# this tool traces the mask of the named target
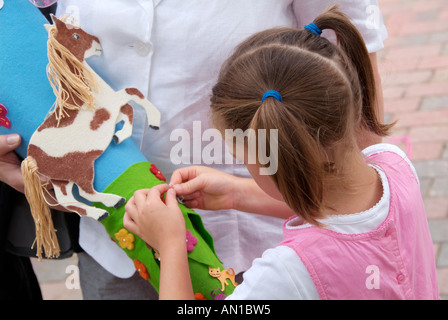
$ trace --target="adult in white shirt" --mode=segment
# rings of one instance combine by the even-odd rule
[[[256,32],[276,26],[290,26],[302,28],[333,3],[337,3],[359,29],[363,36],[375,67],[377,66],[375,53],[382,48],[387,35],[376,0],[313,1],[309,0],[196,0],[192,1],[176,0],[59,0],[57,15],[70,14],[83,29],[99,38],[103,48],[103,56],[89,59],[89,64],[114,88],[136,87],[162,112],[162,122],[158,132],[145,130],[143,110],[135,107],[134,139],[150,162],[155,163],[168,179],[176,168],[196,164],[205,164],[238,176],[250,176],[243,164],[225,164],[231,156],[223,154],[219,162],[215,156],[202,151],[210,143],[205,134],[211,126],[209,120],[209,95],[221,65],[239,43]],[[155,297],[140,280],[132,263],[120,248],[113,244],[101,224],[91,219],[83,218],[80,225],[80,245],[90,257],[80,254],[81,278],[84,298],[135,298]],[[281,241],[283,220],[230,210],[214,212],[201,212],[205,226],[214,238],[216,251],[226,268],[231,267],[238,273],[247,270],[255,258],[260,256],[268,248],[273,247]]]

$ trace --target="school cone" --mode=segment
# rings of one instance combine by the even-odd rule
[[[0,102],[4,107],[0,117],[8,119],[8,126],[0,126],[0,134],[19,133],[22,138],[22,143],[16,151],[21,158],[27,158],[27,149],[32,135],[44,120],[55,99],[53,91],[46,76],[48,34],[44,27],[47,22],[38,10],[27,1],[4,0],[4,5],[0,10]],[[95,189],[102,192],[111,193],[121,196],[128,200],[136,190],[152,187],[163,182],[161,173],[143,155],[130,138],[118,145],[112,142],[95,163]],[[191,241],[188,254],[190,273],[195,294],[213,300],[212,292],[221,287],[220,280],[209,275],[209,267],[224,269],[215,252],[212,238],[205,228],[199,215],[189,208],[179,204],[185,220],[187,230],[186,241]],[[139,274],[158,290],[160,275],[160,263],[154,251],[146,245],[142,239],[130,233],[123,226],[124,204],[117,208],[111,208],[95,203],[94,206],[108,211],[109,216],[101,221],[112,241],[116,242],[133,261]],[[229,295],[235,288],[231,283],[225,287],[224,294]],[[47,251],[49,256],[58,254],[52,251]],[[43,229],[50,228],[51,221]]]

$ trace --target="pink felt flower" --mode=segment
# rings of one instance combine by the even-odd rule
[[[0,126],[2,126],[8,129],[10,129],[11,125],[11,122],[6,115],[8,112],[8,111],[5,106],[0,103]]]
[[[166,179],[158,168],[153,164],[151,164],[150,169],[150,170],[159,180],[166,181]]]
[[[194,249],[194,248],[198,241],[196,237],[192,235],[191,231],[189,230],[186,231],[187,250],[188,252],[192,252]]]

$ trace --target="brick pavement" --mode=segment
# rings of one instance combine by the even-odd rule
[[[448,2],[444,0],[379,0],[380,9],[385,21],[390,36],[385,43],[385,49],[379,53],[379,64],[384,94],[386,119],[390,121],[399,120],[390,141],[398,145],[408,152],[416,168],[420,181],[435,251],[440,295],[443,299],[448,299]]]
[[[390,36],[385,43],[385,49],[378,54],[384,94],[386,119],[390,121],[399,120],[390,141],[402,147],[409,155],[413,161],[419,176],[435,250],[440,294],[442,298],[448,299],[448,5],[447,0],[378,0]],[[45,278],[45,266],[36,272],[41,275],[42,290],[46,299],[77,299],[82,298],[78,290],[67,291],[64,285],[66,276],[62,271],[61,280]]]

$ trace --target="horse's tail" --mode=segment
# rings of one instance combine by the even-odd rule
[[[53,223],[50,209],[46,201],[44,193],[44,187],[41,181],[40,176],[37,170],[37,165],[35,160],[29,155],[22,163],[21,168],[24,181],[25,191],[25,195],[28,201],[35,224],[36,234],[36,238],[33,244],[37,242],[37,255],[40,261],[42,257],[42,246],[47,258],[56,257],[60,255],[60,250]]]

